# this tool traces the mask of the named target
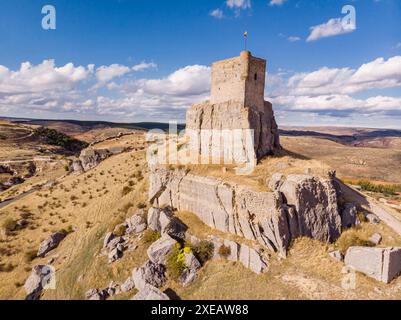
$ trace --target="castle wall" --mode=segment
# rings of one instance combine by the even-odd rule
[[[258,58],[252,57],[249,52],[241,52],[241,56],[225,60],[214,63],[212,67],[212,74],[211,101],[212,104],[224,102],[231,100],[241,102],[247,107],[262,109],[264,104],[264,91],[265,81],[266,61]]]
[[[232,148],[225,148],[224,152],[229,153],[236,163],[251,162],[273,153],[280,148],[278,130],[271,104],[264,101],[264,96],[266,61],[252,56],[250,52],[244,50],[239,57],[228,59],[214,63],[212,67],[212,73],[211,96],[210,101],[193,105],[187,112],[187,129],[196,130],[192,132],[196,137],[195,141],[200,142],[192,145],[200,155],[211,155],[212,142],[215,137],[206,135],[202,136],[208,130],[225,130],[248,129],[244,136],[236,138]],[[254,138],[250,144],[248,137]]]

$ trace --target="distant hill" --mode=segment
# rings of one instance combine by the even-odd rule
[[[155,129],[168,130],[169,126],[169,123],[149,122],[127,123],[121,123],[102,121],[92,121],[70,120],[41,119],[21,118],[4,117],[0,117],[2,119],[17,123],[22,123],[32,125],[36,125],[48,127],[50,123],[53,125],[62,124],[60,125],[67,124],[80,127],[84,131],[90,130],[96,128],[106,127],[113,128],[119,128],[139,130],[148,130]],[[178,124],[178,130],[181,130],[185,128],[185,124]]]

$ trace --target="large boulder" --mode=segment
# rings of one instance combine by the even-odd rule
[[[166,279],[163,266],[159,264],[156,264],[151,261],[147,261],[143,266],[134,269],[132,273],[132,278],[136,288],[139,290],[143,289],[147,284],[151,285],[158,288],[162,287],[166,281]]]
[[[161,231],[161,228],[159,220],[160,213],[162,209],[153,207],[148,210],[147,218],[147,222],[149,229],[159,232]]]
[[[374,233],[369,239],[370,242],[375,245],[379,245],[382,239],[382,236],[378,233]]]
[[[381,248],[359,247],[350,247],[347,251],[344,260],[345,264],[366,275],[380,281],[387,283],[391,282],[394,278],[400,274],[401,270],[401,248]]]
[[[279,190],[284,196],[286,204],[294,207],[297,213],[299,234],[313,238],[325,242],[333,242],[338,238],[341,232],[341,219],[338,206],[336,189],[332,180],[305,175],[289,175],[279,188]]]
[[[38,265],[33,267],[31,273],[24,284],[24,288],[27,293],[26,300],[37,300],[39,299],[43,289],[52,281],[54,276],[52,268],[46,265]]]
[[[141,289],[139,291],[132,299],[133,300],[170,300],[168,296],[155,287],[151,285],[147,284]]]
[[[106,246],[106,248],[110,250],[110,251],[114,249],[120,244],[124,242],[124,238],[119,236],[117,237],[112,237],[111,240],[109,240]]]
[[[66,237],[66,233],[62,232],[58,232],[51,234],[46,240],[42,241],[39,247],[37,254],[38,257],[43,257],[50,251],[57,247],[62,240]]]
[[[167,260],[168,255],[176,244],[177,242],[168,235],[164,234],[161,238],[156,241],[148,248],[147,253],[149,258],[153,263],[158,264],[165,265]]]
[[[186,225],[181,222],[178,218],[174,217],[173,210],[169,207],[164,208],[153,208],[149,209],[148,214],[148,224],[149,228],[162,234],[166,233],[171,237],[177,240],[184,239],[186,234],[187,229],[188,229]]]
[[[181,275],[179,280],[183,286],[187,286],[188,285],[195,280],[197,271],[201,268],[201,264],[197,259],[192,252],[186,253],[188,252],[184,252],[184,256],[185,262],[186,267]]]
[[[143,231],[147,228],[147,224],[146,221],[143,216],[143,212],[138,212],[131,217],[126,220],[126,226],[127,228],[125,233],[128,234],[135,233],[139,233]]]
[[[131,276],[126,279],[126,280],[120,287],[121,291],[124,292],[128,292],[135,288],[135,283]]]

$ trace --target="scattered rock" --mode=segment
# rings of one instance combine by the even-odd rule
[[[350,247],[347,251],[344,260],[345,264],[355,269],[355,270],[363,273],[370,277],[383,282],[388,283],[401,273],[401,248],[382,248],[360,247]]]
[[[194,255],[193,253],[188,253],[184,252],[185,262],[186,268],[183,272],[179,279],[179,280],[183,286],[187,286],[188,285],[195,280],[197,271],[201,268],[201,264]]]
[[[121,237],[113,237],[108,243],[106,247],[110,250],[112,250],[116,248],[118,244],[120,244],[124,242],[124,239]]]
[[[168,235],[164,233],[164,235],[150,246],[147,251],[148,256],[151,261],[156,264],[160,264],[165,265],[166,263],[167,256],[171,251],[173,247],[174,246],[175,246],[177,242]]]
[[[130,218],[129,217],[126,221],[127,231],[126,229],[126,234],[137,233],[139,233],[143,231],[147,228],[147,224],[143,216],[143,212],[139,212],[141,213],[137,213]]]
[[[120,286],[122,292],[128,292],[132,290],[134,287],[135,289],[135,285],[134,281],[131,276]]]
[[[121,291],[120,286],[112,281],[109,285],[105,290],[106,290],[108,296],[110,297],[118,294],[122,292]]]
[[[142,289],[148,284],[158,288],[162,287],[166,281],[166,279],[163,266],[159,264],[156,264],[151,261],[147,261],[143,266],[139,268],[135,268],[132,273],[132,278],[134,282],[135,286],[138,290]]]
[[[370,223],[375,224],[379,224],[380,222],[380,220],[377,215],[376,215],[372,213],[369,214],[368,215],[367,213],[366,218]]]
[[[46,265],[38,265],[33,267],[31,273],[27,279],[24,285],[24,289],[26,290],[27,295],[25,300],[39,300],[43,289],[52,281],[53,277],[53,269]]]
[[[370,242],[376,245],[379,245],[382,239],[382,236],[378,233],[376,233],[372,235],[369,239]]]
[[[123,253],[120,249],[116,247],[110,251],[108,255],[108,262],[111,263],[121,258]]]
[[[168,296],[155,287],[150,285],[146,285],[131,299],[134,300],[170,300]]]
[[[38,257],[43,257],[50,251],[57,247],[62,240],[66,237],[66,234],[62,232],[57,232],[52,234],[48,237],[48,238],[41,243],[37,254]]]
[[[338,250],[330,252],[329,251],[329,256],[335,260],[339,262],[342,262],[344,259],[344,255]]]
[[[105,300],[109,297],[108,296],[107,290],[91,289],[87,291],[85,295],[87,300]]]
[[[108,232],[105,237],[104,240],[103,247],[106,248],[109,244],[111,241],[112,240],[116,237],[115,236],[112,232]]]

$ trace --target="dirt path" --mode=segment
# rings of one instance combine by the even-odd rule
[[[358,203],[364,208],[376,215],[385,223],[391,228],[398,234],[401,235],[401,221],[395,217],[398,215],[390,208],[380,203],[374,199],[366,195],[362,194],[356,190],[351,187],[344,184],[340,182],[341,187],[343,192],[349,196],[350,196]]]

